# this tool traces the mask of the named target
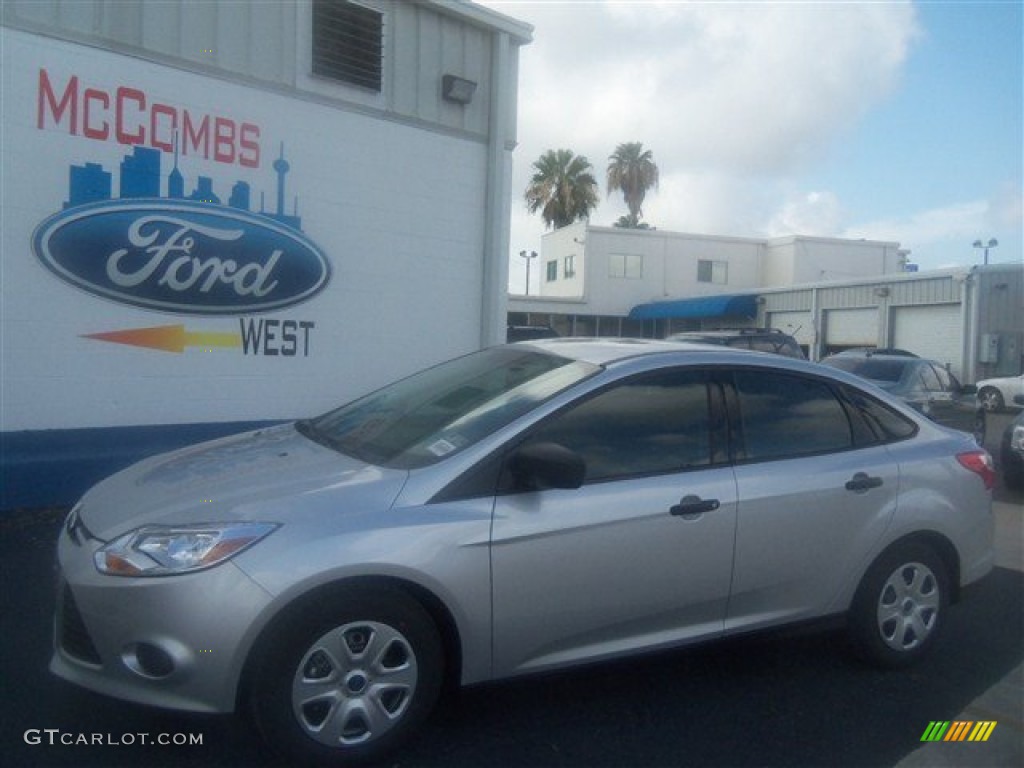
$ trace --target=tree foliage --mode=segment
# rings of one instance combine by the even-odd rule
[[[641,142],[626,142],[618,145],[610,157],[607,172],[607,190],[609,194],[615,191],[621,191],[630,213],[628,218],[622,217],[616,226],[639,228],[642,215],[642,205],[648,190],[658,187],[659,171],[650,150],[644,150]]]
[[[525,192],[526,203],[530,213],[540,212],[548,228],[559,228],[588,217],[598,203],[598,184],[592,172],[592,166],[586,158],[567,149],[547,150],[532,166],[535,171]]]

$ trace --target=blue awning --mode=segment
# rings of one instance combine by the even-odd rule
[[[719,295],[704,297],[647,303],[635,306],[629,313],[629,318],[639,320],[726,317],[730,316],[752,318],[757,316],[757,304],[755,295]]]

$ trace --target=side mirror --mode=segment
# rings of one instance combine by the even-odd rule
[[[517,487],[526,490],[564,489],[569,490],[576,489],[582,486],[586,472],[585,462],[579,454],[552,441],[525,445],[513,454],[509,465]]]

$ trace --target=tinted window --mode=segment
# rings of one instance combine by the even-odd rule
[[[710,439],[707,390],[703,373],[691,371],[671,371],[638,377],[617,385],[554,417],[531,435],[530,442],[555,442],[579,453],[587,463],[586,483],[624,477],[672,472],[710,464]]]
[[[961,388],[959,383],[953,375],[944,368],[936,366],[934,370],[939,380],[943,391],[950,392],[958,392]]]
[[[736,371],[735,379],[739,400],[741,427],[745,451],[739,457],[758,460],[842,450],[852,447],[853,443],[850,424],[844,409],[829,387],[819,380],[759,370]]]
[[[844,387],[844,397],[859,417],[871,431],[872,439],[867,438],[857,429],[857,443],[862,444],[876,441],[891,442],[912,436],[917,429],[914,423],[873,398],[869,397],[854,389]],[[852,422],[857,425],[858,418]]]
[[[901,360],[870,358],[852,357],[833,357],[824,362],[829,365],[859,376],[876,381],[894,383],[900,381],[907,363]]]
[[[924,364],[918,367],[917,376],[915,377],[914,386],[919,387],[932,392],[939,392],[943,391],[942,385],[934,369],[930,365]]]

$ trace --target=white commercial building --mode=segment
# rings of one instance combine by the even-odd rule
[[[1,415],[3,506],[38,501],[32,467],[49,467],[48,488],[65,483],[67,493],[140,453],[255,423],[313,415],[414,369],[502,340],[505,328],[511,158],[514,149],[519,48],[530,41],[531,27],[469,2],[361,0],[265,0],[258,2],[39,1],[2,3],[2,146],[2,266],[0,347],[3,355]]]
[[[1020,374],[1024,315],[1024,265],[1006,265],[925,272],[907,271],[907,253],[898,243],[796,236],[770,239],[739,238],[593,226],[580,222],[545,235],[541,243],[539,296],[511,295],[508,321],[514,325],[551,325],[560,335],[663,337],[673,332],[706,328],[763,326],[778,328],[793,335],[813,359],[850,347],[901,347],[941,361],[969,383],[987,376]]]

